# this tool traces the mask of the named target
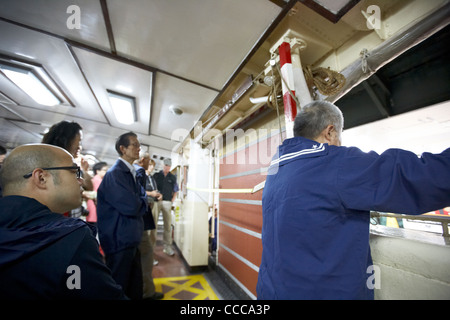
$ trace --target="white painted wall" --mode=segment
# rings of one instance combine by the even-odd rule
[[[208,265],[208,206],[209,194],[208,192],[192,190],[188,189],[186,198],[183,201],[177,200],[177,204],[180,205],[179,213],[175,215],[174,228],[174,237],[176,244],[181,251],[186,261],[190,267]],[[189,167],[188,172],[187,183],[188,187],[206,189],[210,189],[210,173],[209,169],[210,163],[209,154],[208,150],[203,149],[197,144],[191,140],[188,164]]]
[[[398,229],[381,226],[372,226],[370,242],[374,264],[379,267],[381,284],[380,289],[375,289],[375,299],[384,300],[431,300],[450,299],[450,245],[446,244],[442,236],[414,230]]]

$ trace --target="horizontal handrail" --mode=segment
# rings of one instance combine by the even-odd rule
[[[446,217],[446,216],[421,215],[412,215],[402,214],[386,213],[374,211],[371,211],[371,218],[387,217],[391,217],[395,218],[415,220],[429,221],[438,222],[441,224],[443,231],[442,236],[446,238],[450,238],[449,230],[448,229],[448,225],[450,221],[450,216]]]

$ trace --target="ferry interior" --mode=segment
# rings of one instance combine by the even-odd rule
[[[157,165],[155,171],[162,170],[164,158],[172,159],[171,171],[176,174],[179,190],[172,209],[172,222],[175,256],[166,256],[158,244],[154,255],[160,263],[154,267],[153,276],[158,289],[165,292],[165,299],[257,299],[256,286],[262,250],[261,238],[262,218],[261,200],[268,165],[278,146],[289,135],[284,94],[294,95],[298,110],[310,100],[325,100],[335,103],[344,113],[343,145],[380,153],[389,148],[403,148],[419,155],[424,152],[439,153],[450,146],[450,4],[447,0],[167,0],[0,0],[0,144],[9,151],[20,145],[41,142],[43,134],[55,123],[65,120],[78,122],[83,129],[82,156],[92,165],[101,160],[111,165],[119,158],[114,148],[116,137],[128,131],[135,131],[141,144],[141,152],[148,152]],[[394,212],[372,212],[370,242],[374,263],[381,271],[381,285],[375,289],[375,300],[450,299],[450,242],[448,226],[450,207],[418,216],[398,215]],[[287,53],[292,63],[292,75],[281,72],[281,63]],[[31,93],[14,75],[33,81]],[[114,100],[123,102],[116,107]]]

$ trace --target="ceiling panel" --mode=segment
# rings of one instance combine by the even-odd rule
[[[19,120],[27,121],[28,119],[22,116],[16,112],[14,110],[15,104],[6,103],[4,102],[0,102],[0,118],[4,118],[8,119]],[[1,92],[0,95],[1,97]]]
[[[44,107],[48,110],[58,113],[81,117],[88,117],[93,120],[103,122],[106,120],[103,114],[99,108],[65,42],[57,38],[48,35],[15,25],[0,21],[0,53],[12,58],[42,65],[72,102],[75,106],[62,106]],[[20,105],[15,107],[16,111],[24,116],[27,111],[25,107],[39,109],[43,107],[35,102],[9,81],[0,76],[1,91]],[[35,119],[35,121],[40,121],[40,119]]]
[[[31,143],[37,143],[41,141],[41,139],[39,135],[30,131],[25,130],[19,127],[12,122],[1,117],[0,116],[0,121],[1,135],[0,140],[0,144],[7,148],[12,148],[18,145],[26,144]]]
[[[151,134],[169,139],[171,139],[174,132],[178,138],[180,133],[185,137],[199,119],[206,106],[210,105],[213,100],[217,95],[217,92],[162,73],[157,73],[155,81],[156,81],[154,104],[155,108],[152,114],[151,127]],[[169,108],[172,106],[177,107],[183,111],[182,115],[178,116],[172,113]]]
[[[65,38],[85,43],[98,48],[109,49],[109,43],[101,8],[100,1],[84,0],[35,0],[31,1],[27,0],[0,0],[0,9],[1,17],[55,34]],[[69,14],[67,12],[70,5],[76,5],[79,7],[80,29],[70,29],[67,23],[69,19],[69,26],[75,11],[69,10]]]
[[[129,1],[113,0],[108,2],[108,9],[112,24],[116,47],[119,54],[127,56],[162,70],[216,89],[221,89],[264,31],[282,9],[267,0],[189,0],[152,1],[140,0]],[[139,21],[146,23],[133,23]]]
[[[151,105],[152,83],[153,73],[143,69],[97,54],[93,52],[78,48],[72,48],[80,64],[80,66],[87,80],[110,124],[115,127],[127,130],[132,130],[137,133],[149,134],[149,128],[151,109]],[[136,98],[137,121],[131,125],[125,125],[118,122],[113,113],[107,94],[107,89]]]

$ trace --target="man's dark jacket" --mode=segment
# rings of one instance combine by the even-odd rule
[[[134,179],[129,169],[123,161],[118,159],[114,165],[108,170],[99,187],[97,193],[97,209],[99,237],[102,248],[106,255],[116,253],[122,250],[139,246],[144,228],[143,217],[147,210],[147,204],[145,191]]]
[[[112,279],[110,271],[103,262],[97,242],[90,227],[82,220],[64,217],[63,215],[51,212],[49,208],[34,199],[20,196],[7,196],[0,199],[0,299],[110,299],[125,298],[121,287]],[[76,275],[79,275],[79,289],[73,287]],[[69,266],[75,266],[79,267],[79,272],[74,272]]]
[[[147,188],[148,184],[148,180],[149,178],[146,173],[144,168],[136,164],[134,164],[134,166],[136,170],[136,182],[143,188],[143,192],[149,188]],[[144,225],[144,230],[153,230],[156,228],[152,213],[150,206],[147,206],[146,211],[143,217]],[[150,190],[148,191],[152,191],[154,190]],[[149,198],[149,196],[146,197]]]

